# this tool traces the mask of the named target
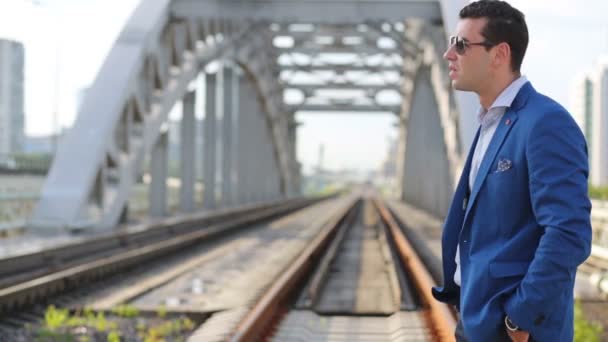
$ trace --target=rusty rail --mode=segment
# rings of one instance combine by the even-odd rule
[[[186,248],[202,241],[216,237],[255,222],[260,222],[299,209],[315,202],[321,199],[297,199],[277,205],[252,206],[240,211],[232,211],[218,215],[198,217],[193,215],[189,220],[168,219],[162,224],[139,231],[102,237],[54,248],[29,255],[20,256],[0,261],[0,270],[10,270],[28,259],[35,271],[22,274],[20,281],[0,289],[0,316],[36,303],[56,294],[72,288],[78,284],[90,282],[108,275]],[[46,266],[46,260],[70,260],[70,263],[62,264],[52,269]],[[111,249],[112,254],[104,253],[94,254],[97,250],[107,248],[111,245],[122,247]],[[90,249],[92,255],[84,254],[80,251]]]
[[[413,277],[414,282],[424,304],[428,309],[428,314],[427,318],[435,336],[440,341],[454,341],[454,331],[456,324],[455,318],[448,306],[435,300],[432,294],[431,289],[435,284],[432,277],[419,258],[390,213],[383,203],[375,198],[374,203],[380,214],[384,223],[388,228],[397,247],[397,250],[403,263]]]
[[[353,201],[352,205],[332,218],[325,226],[322,231],[288,269],[284,272],[241,321],[228,340],[233,341],[252,341],[263,340],[273,330],[280,319],[288,310],[289,301],[293,299],[299,286],[303,282],[326,252],[332,241],[338,234],[340,227],[345,224],[350,213],[356,206],[357,201]],[[431,288],[434,284],[431,276],[403,234],[390,213],[380,201],[375,198],[374,203],[395,244],[397,253],[407,270],[411,274],[425,310],[423,314],[427,321],[431,336],[437,341],[454,341],[455,318],[448,306],[438,302],[432,297]]]
[[[279,315],[285,311],[285,304],[294,293],[297,287],[297,284],[304,280],[306,276],[325,252],[325,248],[330,244],[338,229],[348,214],[356,205],[356,201],[353,201],[352,205],[348,205],[345,210],[336,214],[326,223],[321,232],[311,243],[262,297],[239,324],[236,329],[230,340],[233,341],[253,341],[261,339],[268,330]]]

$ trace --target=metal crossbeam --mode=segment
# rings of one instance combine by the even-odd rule
[[[297,47],[300,42],[307,40],[313,40],[321,38],[332,38],[334,42],[344,44],[345,40],[358,40],[360,44],[350,44],[355,46],[361,44],[370,45],[375,45],[378,39],[387,38],[397,43],[403,49],[409,53],[415,54],[419,49],[415,42],[408,40],[404,33],[393,30],[385,31],[380,27],[382,23],[374,22],[369,22],[363,25],[366,28],[360,29],[358,25],[314,25],[314,30],[310,31],[296,31],[292,30],[287,27],[274,31],[275,36],[292,37]]]
[[[403,67],[399,65],[392,65],[368,66],[346,65],[323,65],[319,66],[311,65],[280,65],[279,68],[280,71],[290,71],[294,72],[296,71],[312,73],[319,72],[327,72],[331,71],[339,74],[343,74],[347,72],[367,72],[371,73],[388,72],[396,72],[403,75]]]
[[[318,45],[287,48],[277,48],[278,52],[282,54],[285,53],[293,53],[310,55],[327,54],[355,54],[371,56],[382,55],[387,56],[400,55],[404,52],[400,49],[385,49],[364,45],[322,45],[318,44]]]
[[[368,84],[338,83],[316,84],[290,84],[288,83],[284,85],[286,89],[298,89],[308,93],[318,90],[358,90],[371,91],[390,90],[401,91],[400,86],[396,84]]]
[[[439,1],[435,0],[299,0],[251,0],[247,1],[237,0],[174,0],[171,5],[171,9],[174,15],[181,17],[199,16],[216,17],[244,20],[264,20],[276,22],[305,23],[330,23],[334,24],[349,23],[357,24],[361,22],[363,17],[367,20],[400,21],[412,18],[441,22],[441,10]]]
[[[455,26],[458,10],[467,0],[151,0],[141,2],[110,52],[81,109],[73,128],[59,149],[42,191],[39,204],[27,225],[35,229],[109,229],[127,216],[129,199],[134,182],[144,173],[146,157],[156,155],[153,170],[153,214],[165,214],[166,133],[163,127],[174,104],[188,94],[191,83],[212,59],[231,60],[244,72],[243,84],[247,84],[247,96],[218,95],[217,102],[231,108],[231,98],[244,99],[237,122],[242,138],[239,149],[256,158],[261,155],[263,168],[249,170],[254,163],[242,164],[243,178],[241,203],[263,199],[265,195],[288,196],[299,192],[300,168],[296,158],[296,125],[293,118],[295,112],[393,113],[399,115],[400,139],[399,145],[401,189],[408,188],[418,178],[405,171],[403,165],[415,166],[417,158],[411,146],[423,146],[429,136],[436,142],[444,183],[430,188],[449,189],[462,165],[461,150],[462,143],[458,130],[466,122],[459,118],[456,104],[462,110],[462,95],[451,93],[445,62],[440,57],[446,46],[444,23],[450,32]],[[427,209],[442,214],[447,192],[424,191]],[[306,99],[302,104],[285,105],[284,89],[300,89]],[[398,92],[403,104],[376,101],[376,95],[386,89]],[[334,71],[333,80],[313,85],[314,74],[302,75],[299,71],[312,73]],[[181,180],[192,189],[194,163],[191,159]],[[183,192],[183,211],[192,210],[192,192]],[[192,127],[187,127],[181,140],[192,148]],[[189,113],[182,125],[192,126],[192,98],[186,108]],[[285,45],[274,39],[282,35],[289,37],[294,41]],[[230,135],[230,124],[227,119],[223,125],[226,138]],[[355,80],[344,74],[351,71],[363,73]],[[344,99],[345,90],[357,90],[357,95]],[[193,151],[183,148],[182,159]],[[406,173],[410,175],[408,186],[403,186]],[[406,145],[411,161],[405,163]],[[382,72],[398,73],[399,81],[393,76]],[[206,159],[217,159],[210,153],[205,153]],[[206,174],[205,185],[214,182]],[[350,64],[333,64],[342,59]],[[422,167],[413,171],[426,174]],[[258,120],[248,121],[258,114]],[[430,129],[438,133],[425,134]]]
[[[355,105],[349,104],[345,105],[341,104],[305,104],[299,105],[289,106],[289,109],[298,112],[302,111],[307,112],[349,112],[356,113],[379,112],[389,112],[397,114],[400,112],[400,106],[388,105],[380,105],[376,104],[372,105]]]

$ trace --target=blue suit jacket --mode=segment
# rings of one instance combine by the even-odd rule
[[[472,156],[479,132],[475,138],[444,224],[442,240],[444,287],[432,289],[437,300],[459,306],[465,334],[472,341],[495,341],[504,335],[504,316],[508,315],[516,325],[530,332],[533,338],[540,341],[573,341],[573,291],[576,268],[588,257],[591,247],[590,203],[587,190],[588,166],[586,142],[579,128],[566,110],[553,100],[536,92],[530,84],[526,82],[500,121],[480,166],[473,190],[469,193],[469,175]],[[452,281],[456,265],[454,260],[458,242],[460,245],[461,267],[461,288]]]

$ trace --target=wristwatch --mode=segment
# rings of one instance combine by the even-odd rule
[[[504,322],[506,327],[508,330],[514,332],[514,331],[518,331],[521,329],[516,325],[514,324],[508,316],[505,316]]]

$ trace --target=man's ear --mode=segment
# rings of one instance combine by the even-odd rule
[[[494,47],[494,52],[492,61],[495,67],[498,67],[504,64],[510,64],[511,54],[511,50],[509,44],[505,42],[502,42]]]

